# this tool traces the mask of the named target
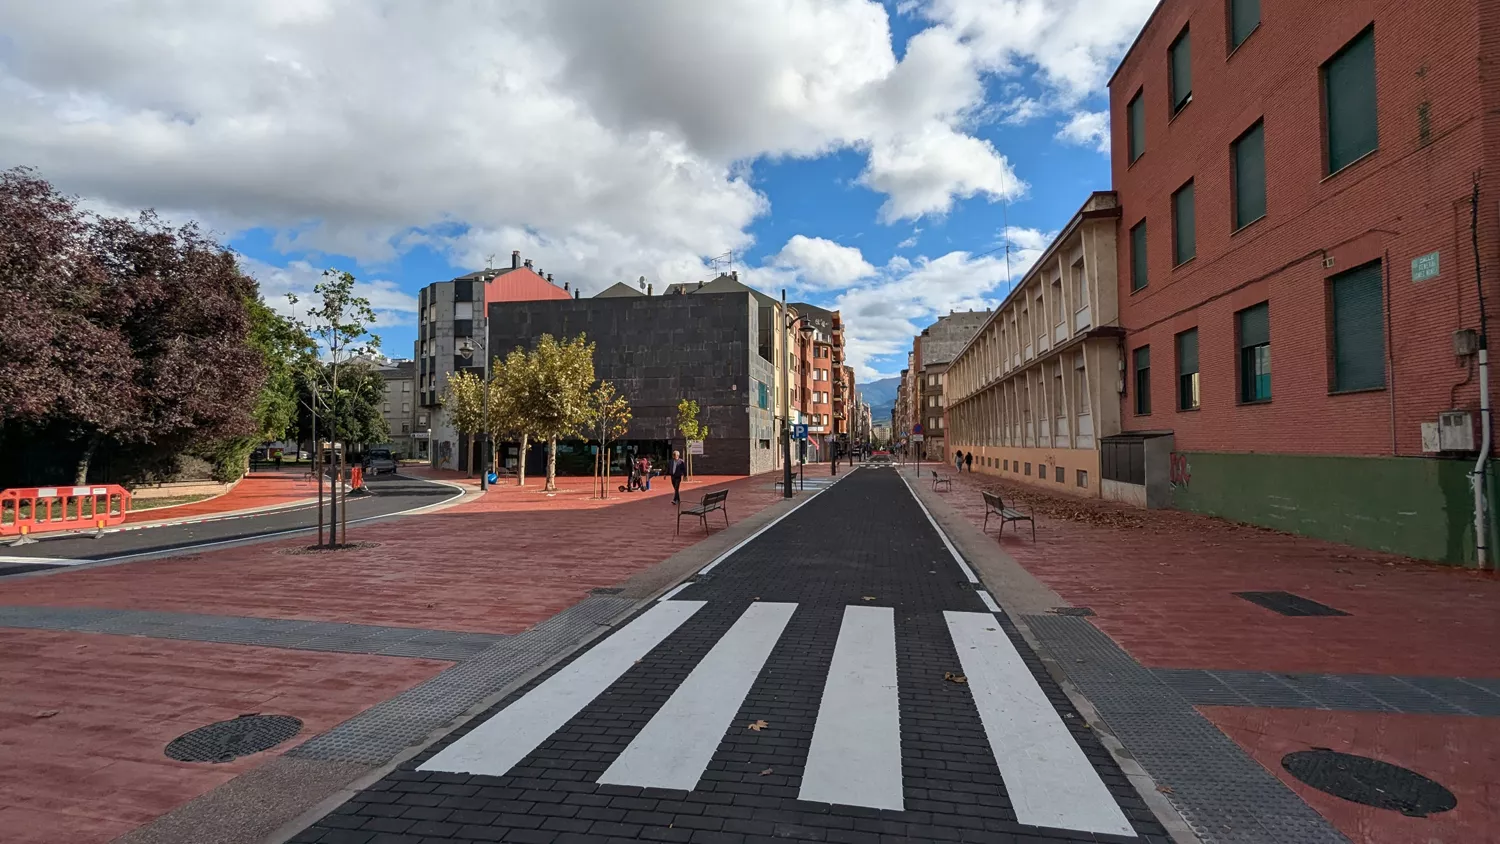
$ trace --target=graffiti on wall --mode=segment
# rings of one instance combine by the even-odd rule
[[[1172,452],[1170,456],[1169,481],[1172,487],[1189,487],[1191,476],[1191,468],[1186,454]]]

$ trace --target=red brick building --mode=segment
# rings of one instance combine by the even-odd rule
[[[1121,323],[1128,332],[1121,383],[1122,421],[1127,432],[1170,431],[1174,438],[1169,466],[1119,464],[1113,474],[1169,487],[1173,506],[1449,562],[1474,559],[1473,496],[1468,477],[1479,441],[1475,333],[1479,328],[1478,271],[1494,316],[1500,228],[1500,3],[1495,0],[1344,0],[1329,4],[1284,0],[1166,0],[1158,6],[1110,82],[1114,186],[1123,212],[1117,236]],[[1477,225],[1471,230],[1474,185],[1478,184]]]

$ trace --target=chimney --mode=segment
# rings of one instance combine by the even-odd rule
[[[648,297],[652,295],[654,285],[649,283],[648,283],[646,292]]]
[[[566,281],[565,282],[563,286],[565,292],[569,290],[570,288],[570,283]]]
[[[577,289],[573,290],[574,295],[573,297],[575,300],[580,298],[580,293],[581,291]]]
[[[546,279],[549,283],[553,283],[553,275],[549,273],[546,275]]]
[[[511,266],[513,270],[522,267],[520,254],[519,250],[513,250],[512,255],[512,262]]]
[[[697,286],[700,290],[704,285],[704,281],[700,280],[699,280],[697,284]]]
[[[530,269],[532,268],[532,259],[526,259],[523,263],[524,267]]]

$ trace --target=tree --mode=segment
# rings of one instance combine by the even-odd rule
[[[456,431],[469,436],[469,473],[472,477],[475,464],[475,448],[478,434],[486,429],[486,420],[483,413],[484,391],[489,387],[480,376],[468,371],[459,371],[449,377],[442,402]]]
[[[262,300],[258,298],[248,303],[251,320],[249,341],[261,354],[267,378],[253,409],[260,440],[282,440],[298,423],[298,372],[316,363],[316,346],[312,339],[292,320],[277,314]]]
[[[529,356],[530,364],[520,381],[526,386],[516,392],[523,400],[519,410],[531,435],[548,443],[546,491],[555,491],[557,443],[561,438],[575,436],[588,421],[588,396],[595,379],[593,361],[594,344],[588,342],[583,334],[561,343],[549,334],[543,334]]]
[[[251,341],[250,303],[259,298],[256,283],[240,271],[235,257],[191,224],[172,228],[148,210],[131,219],[93,215],[25,168],[0,172],[0,312],[21,317],[0,321],[0,410],[9,451],[13,442],[29,450],[69,451],[74,483],[86,483],[96,454],[107,448],[119,464],[159,465],[188,450],[207,449],[255,434],[254,402],[266,380],[265,362]]]
[[[700,411],[698,403],[692,400],[681,399],[678,405],[678,416],[677,423],[678,431],[684,436],[685,442],[684,452],[688,476],[692,475],[692,457],[690,445],[692,441],[700,441],[706,439],[708,435],[708,428],[698,422],[698,415]]]
[[[536,388],[535,360],[527,352],[517,347],[504,358],[494,357],[491,366],[491,395],[490,412],[491,437],[498,442],[513,437],[519,440],[519,456],[517,470],[517,486],[525,486],[526,457],[533,430],[533,394]]]
[[[609,473],[610,469],[609,452],[610,444],[627,433],[632,416],[632,410],[626,398],[618,394],[613,384],[608,381],[601,381],[588,396],[589,414],[588,425],[590,433],[595,433],[599,438],[599,449],[595,462],[595,475],[599,482],[599,498],[608,498]]]
[[[375,314],[367,298],[355,294],[355,277],[349,272],[327,269],[314,287],[316,305],[309,308],[303,330],[316,339],[329,357],[329,386],[331,399],[328,417],[331,438],[335,444],[354,430],[341,411],[350,411],[360,396],[353,390],[341,392],[340,371],[351,357],[373,355],[379,348],[380,338],[368,331],[375,321]],[[339,525],[338,515],[340,498],[345,495],[341,472],[331,497],[328,547],[338,547]],[[319,473],[319,508],[321,524],[321,473]],[[295,305],[298,298],[289,294],[289,301]],[[321,455],[321,445],[315,442],[315,447]],[[347,449],[348,440],[343,440]]]

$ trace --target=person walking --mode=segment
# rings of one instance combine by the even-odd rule
[[[651,462],[649,456],[641,456],[639,463],[639,470],[641,477],[642,491],[650,491],[651,469]]]
[[[673,489],[673,504],[680,504],[680,486],[686,474],[686,462],[682,459],[680,451],[674,450],[668,468],[668,472]]]
[[[968,472],[972,473],[973,457],[972,451],[971,453],[966,454],[964,459],[965,467]]]
[[[955,459],[955,466],[956,472],[962,472],[963,468],[963,461],[964,455],[961,450],[956,452]]]

